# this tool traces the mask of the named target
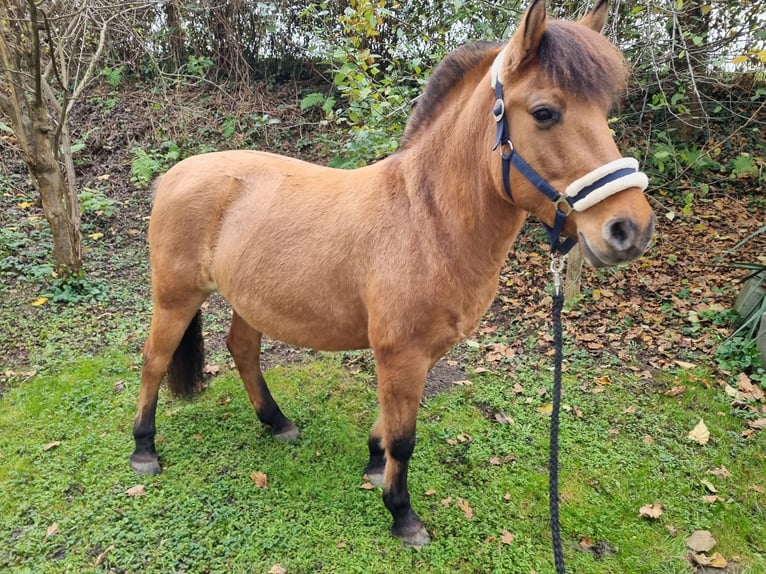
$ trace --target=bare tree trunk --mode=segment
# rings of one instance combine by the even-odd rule
[[[55,157],[47,108],[34,106],[31,112],[32,118],[30,127],[32,144],[32,155],[28,155],[27,163],[41,198],[44,214],[50,226],[53,240],[53,256],[57,273],[61,278],[80,273],[82,269],[82,256],[79,203],[74,188],[68,185],[59,163]]]

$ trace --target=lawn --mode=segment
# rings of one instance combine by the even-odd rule
[[[216,572],[269,573],[552,572],[547,495],[548,369],[509,365],[513,378],[490,371],[468,374],[467,379],[425,400],[419,416],[419,438],[409,477],[413,501],[435,540],[423,549],[408,548],[388,535],[390,518],[380,499],[380,490],[367,488],[361,473],[366,461],[366,435],[376,413],[375,391],[368,371],[351,373],[342,354],[313,356],[301,363],[271,369],[267,374],[276,397],[304,434],[294,445],[275,442],[255,418],[235,372],[224,369],[198,398],[186,403],[163,395],[158,411],[159,448],[165,472],[156,477],[139,477],[130,470],[131,428],[138,386],[140,357],[130,344],[12,378],[0,411],[0,570],[11,572]],[[561,514],[566,559],[571,573],[694,573],[684,540],[697,530],[709,530],[718,543],[708,554],[720,553],[730,564],[729,572],[766,573],[766,441],[763,433],[742,437],[743,419],[731,415],[728,398],[714,388],[712,375],[700,368],[649,378],[648,373],[571,358],[565,371],[562,428]],[[703,446],[686,437],[701,418],[709,429],[710,441]],[[641,506],[662,504],[659,518],[638,517]]]

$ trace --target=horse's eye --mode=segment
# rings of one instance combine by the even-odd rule
[[[559,113],[553,109],[545,107],[534,109],[531,114],[537,122],[543,124],[547,124],[555,122],[559,117]]]

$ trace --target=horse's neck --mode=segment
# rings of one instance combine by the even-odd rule
[[[456,238],[450,248],[472,254],[473,259],[484,257],[488,266],[499,268],[505,259],[509,247],[524,221],[526,214],[506,200],[498,191],[501,180],[501,162],[499,153],[491,150],[494,125],[490,111],[481,112],[481,92],[475,90],[475,94],[460,105],[455,105],[435,119],[424,134],[407,149],[402,151],[401,168],[411,205],[423,214],[425,225],[430,223]]]

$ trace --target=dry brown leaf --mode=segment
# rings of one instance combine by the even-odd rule
[[[501,424],[514,424],[514,419],[505,414],[506,413],[498,412],[500,413],[496,413],[494,417],[497,422]]]
[[[674,362],[680,367],[684,369],[691,369],[695,367],[695,364],[680,360],[675,360]]]
[[[459,498],[456,501],[457,506],[463,511],[467,519],[471,519],[474,515],[474,511],[468,502],[469,501]]]
[[[663,513],[663,505],[660,503],[655,503],[653,504],[647,504],[641,507],[639,511],[639,517],[652,519],[656,519],[660,517]]]
[[[720,465],[722,466],[707,471],[707,473],[722,479],[730,478],[732,475],[728,469],[724,465]]]
[[[273,565],[268,574],[287,574],[287,570],[278,563],[277,563]]]
[[[431,496],[435,495],[437,491],[434,489],[433,488],[426,490],[424,493],[425,496]]]
[[[204,366],[203,371],[206,374],[213,376],[217,375],[220,372],[221,368],[220,366],[211,364],[209,364]]]
[[[54,522],[47,529],[45,538],[47,538],[54,535],[58,533],[59,529],[58,524]]]
[[[371,490],[375,489],[375,485],[368,481],[361,484],[359,488],[365,490]]]
[[[449,507],[452,501],[453,500],[451,496],[448,497],[440,501],[442,506],[445,507]]]
[[[467,379],[463,379],[465,380],[454,381],[452,384],[459,386],[473,386],[473,382]]]
[[[268,488],[268,479],[266,473],[255,471],[251,473],[251,478],[255,484],[256,487],[266,489]]]
[[[708,530],[700,530],[695,532],[685,540],[687,547],[696,552],[707,552],[715,546],[716,540]]]
[[[502,464],[500,457],[499,457],[495,455],[495,456],[490,457],[489,461],[490,465],[493,465],[498,466]]]
[[[510,531],[504,529],[501,536],[501,543],[508,545],[509,545],[514,541],[515,537]]]
[[[707,504],[713,504],[718,501],[723,499],[716,495],[703,495],[702,498],[703,502]]]
[[[683,393],[686,389],[686,387],[682,385],[677,385],[664,392],[663,394],[667,396],[674,397],[679,395]]]
[[[106,559],[109,553],[113,550],[115,546],[111,545],[108,547],[96,557],[96,559],[94,563],[94,567],[99,565],[103,563]]]
[[[523,393],[524,390],[521,384],[517,383],[515,383],[512,388],[512,389],[515,394],[519,394]]]
[[[766,429],[766,418],[759,418],[761,419],[752,420],[748,421],[748,424],[752,429],[757,430],[761,430]]]
[[[688,438],[701,445],[706,445],[709,441],[710,437],[710,433],[703,420],[702,418],[688,435],[687,434]]]
[[[126,490],[126,494],[131,497],[137,497],[142,496],[146,494],[145,490],[145,486],[142,484],[138,484]]]
[[[643,438],[643,442],[646,444],[652,444],[655,442],[654,438],[650,435],[645,435]]]
[[[727,568],[728,562],[720,553],[716,552],[712,556],[708,556],[705,554],[693,554],[691,557],[693,562],[700,566],[719,569]]]
[[[715,486],[710,482],[704,479],[701,479],[700,482],[708,491],[712,493],[716,493],[718,492]]]
[[[580,539],[579,544],[580,548],[581,548],[588,551],[592,549],[594,545],[592,538],[589,536],[585,536]]]
[[[43,446],[43,451],[47,451],[52,449],[61,445],[61,441],[53,441],[48,443]]]

